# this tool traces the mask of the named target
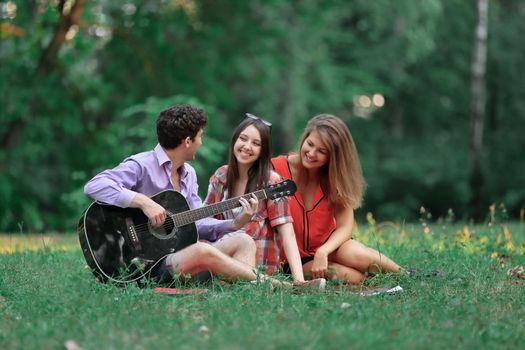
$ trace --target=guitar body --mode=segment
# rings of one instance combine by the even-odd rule
[[[198,235],[195,223],[191,222],[182,226],[176,226],[172,218],[168,216],[162,228],[153,228],[146,217],[140,209],[132,208],[122,208],[114,206],[92,203],[83,214],[78,223],[78,229],[80,244],[85,258],[96,277],[105,282],[110,281],[121,283],[137,281],[148,275],[159,260],[198,241]],[[151,198],[171,213],[180,213],[190,210],[187,202],[183,195],[176,191],[169,190],[158,193]]]

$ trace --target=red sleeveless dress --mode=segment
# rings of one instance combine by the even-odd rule
[[[301,257],[306,257],[313,256],[319,247],[325,243],[336,228],[336,222],[334,216],[333,208],[329,201],[327,196],[324,194],[319,184],[314,197],[312,208],[306,211],[301,193],[297,192],[290,199],[289,203],[293,220],[293,225],[299,250]],[[284,178],[293,180],[288,162],[287,156],[279,156],[272,159],[272,163],[276,172]]]

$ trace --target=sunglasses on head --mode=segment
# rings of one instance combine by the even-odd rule
[[[250,113],[246,113],[246,118],[248,118],[261,121],[263,124],[267,126],[271,129],[272,125],[273,124],[268,121],[258,117]]]

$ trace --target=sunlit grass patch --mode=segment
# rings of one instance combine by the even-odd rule
[[[0,254],[12,254],[16,252],[31,251],[37,251],[47,249],[54,251],[68,251],[80,249],[77,236],[69,234],[0,234]]]
[[[459,248],[470,254],[477,254],[493,258],[505,255],[525,256],[525,222],[508,222],[500,220],[494,212],[494,206],[491,206],[488,221],[483,224],[459,223],[450,218],[433,220],[431,215],[422,207],[420,223],[411,223],[377,222],[372,213],[367,214],[367,222],[355,227],[353,237],[361,242],[378,250],[396,251],[398,247],[402,246],[422,250],[442,251]],[[395,261],[399,257],[392,256]]]
[[[122,286],[99,283],[87,268],[75,235],[0,235],[2,253],[0,257],[0,348],[18,349],[37,348],[62,349],[73,343],[84,349],[169,348],[175,344],[182,349],[208,348],[219,349],[334,348],[389,349],[450,348],[519,349],[525,341],[525,334],[522,330],[525,300],[523,271],[514,267],[524,265],[525,226],[520,222],[477,225],[436,220],[416,223],[373,222],[360,223],[354,234],[355,238],[381,251],[402,265],[420,270],[416,275],[394,274],[377,274],[359,286],[347,286],[330,281],[325,292],[313,291],[301,293],[243,282],[221,284],[217,281],[201,286],[177,282],[173,287],[182,288],[204,287],[209,291],[202,294],[176,295],[154,294],[154,282],[141,288],[134,284]],[[376,288],[393,287],[402,286],[402,292],[372,296],[360,296],[361,291]],[[436,270],[443,273],[432,274]]]

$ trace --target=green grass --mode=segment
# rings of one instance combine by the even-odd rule
[[[72,340],[84,349],[147,349],[151,348],[276,349],[418,349],[425,348],[508,349],[521,348],[525,342],[525,280],[507,276],[506,271],[516,265],[525,265],[525,231],[523,223],[510,224],[506,235],[501,225],[470,226],[437,224],[397,226],[393,225],[377,225],[371,222],[356,235],[360,240],[383,251],[403,265],[428,270],[439,269],[446,273],[444,277],[382,275],[369,279],[362,288],[402,285],[404,291],[396,294],[361,297],[350,288],[333,284],[324,293],[312,291],[299,294],[286,290],[271,291],[266,284],[258,287],[244,283],[226,284],[213,283],[206,286],[211,291],[202,295],[172,296],[154,294],[151,288],[139,288],[132,284],[123,288],[97,283],[88,271],[74,235],[45,244],[41,237],[31,244],[18,243],[25,236],[5,235],[1,241],[4,251],[0,256],[0,349],[63,349],[65,341]],[[39,241],[42,249],[31,250]]]

